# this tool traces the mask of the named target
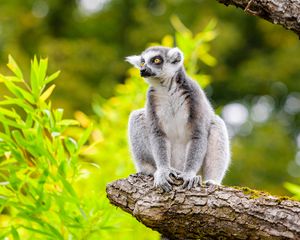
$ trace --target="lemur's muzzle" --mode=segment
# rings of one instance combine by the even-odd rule
[[[140,71],[140,75],[143,77],[148,77],[156,75],[152,72],[150,68],[146,67],[145,68],[141,68]]]

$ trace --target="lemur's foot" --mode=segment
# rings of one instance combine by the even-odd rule
[[[168,192],[172,190],[172,184],[175,182],[171,179],[170,175],[173,175],[176,179],[178,176],[178,174],[176,170],[171,168],[166,168],[162,169],[157,169],[155,173],[154,174],[154,187],[158,187],[162,188],[165,192]]]
[[[183,190],[184,188],[191,189],[192,187],[196,187],[201,185],[202,180],[201,176],[198,175],[198,176],[192,173],[187,173],[183,172],[179,174],[178,178],[180,178],[184,181],[182,186]]]
[[[204,183],[206,186],[217,185],[221,185],[219,183],[214,180],[208,180],[204,181]]]

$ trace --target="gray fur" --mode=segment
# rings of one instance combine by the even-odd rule
[[[183,188],[190,188],[200,185],[202,180],[200,174],[206,184],[220,184],[228,167],[230,160],[230,150],[227,129],[222,119],[215,114],[205,94],[198,84],[186,75],[183,65],[183,55],[178,48],[152,47],[147,49],[139,56],[133,56],[126,59],[141,70],[141,75],[145,76],[146,81],[150,84],[147,94],[147,102],[145,108],[133,111],[129,118],[129,142],[137,171],[147,174],[154,175],[154,185],[168,191],[172,189],[172,180],[169,175],[184,179]],[[161,63],[155,64],[154,58],[160,57]]]

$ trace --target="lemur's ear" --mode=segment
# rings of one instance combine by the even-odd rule
[[[134,56],[129,56],[125,58],[126,61],[130,63],[137,68],[140,68],[141,60],[141,56],[133,55]]]
[[[179,48],[175,47],[175,48],[170,49],[167,55],[168,55],[169,62],[172,64],[182,64],[184,59],[183,54]]]

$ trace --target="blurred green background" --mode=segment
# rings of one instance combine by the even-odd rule
[[[144,105],[146,84],[124,60],[126,56],[139,53],[152,43],[170,43],[176,31],[176,22],[178,18],[194,34],[200,33],[210,26],[213,30],[213,34],[202,47],[195,75],[201,75],[202,85],[217,112],[226,121],[232,140],[232,163],[224,181],[225,185],[245,186],[271,192],[272,194],[289,195],[284,186],[285,181],[300,184],[300,47],[297,35],[282,28],[255,17],[246,15],[242,10],[222,5],[216,1],[206,0],[139,0],[13,0],[0,2],[0,73],[7,73],[6,65],[8,53],[14,57],[25,73],[29,73],[29,61],[35,55],[49,58],[49,67],[51,72],[61,69],[61,76],[54,82],[57,86],[52,99],[53,106],[64,108],[66,117],[76,118],[84,125],[92,121],[95,126],[90,142],[94,144],[92,149],[88,149],[84,160],[98,167],[84,167],[84,175],[79,182],[78,192],[99,192],[99,201],[105,202],[107,211],[114,211],[109,215],[118,222],[118,229],[110,230],[102,234],[102,239],[131,239],[133,233],[141,239],[152,239],[158,235],[153,232],[146,230],[132,218],[108,205],[104,192],[106,183],[134,172],[134,168],[128,150],[126,135],[127,120],[129,112]],[[0,89],[1,96],[5,94],[5,89],[1,84]]]

